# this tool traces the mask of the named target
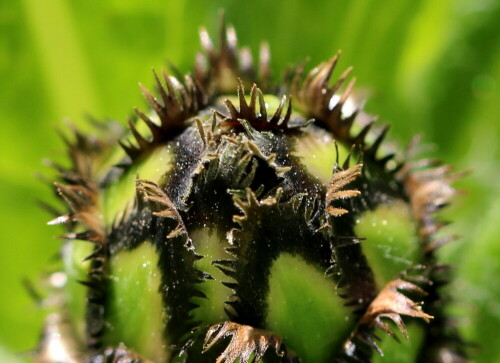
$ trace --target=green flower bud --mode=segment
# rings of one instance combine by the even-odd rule
[[[444,283],[446,269],[438,263],[435,250],[449,239],[437,233],[443,225],[435,213],[456,194],[450,183],[455,177],[448,167],[415,158],[416,145],[411,145],[406,153],[394,152],[384,141],[388,128],[379,126],[359,105],[353,92],[354,81],[348,82],[350,68],[335,82],[331,81],[340,54],[306,72],[299,66],[279,84],[270,77],[268,47],[261,48],[259,65],[254,67],[250,53],[237,48],[235,32],[223,26],[217,48],[204,30],[201,35],[204,52],[198,57],[193,73],[183,76],[155,73],[157,93],[141,88],[152,110],[138,113],[128,130],[117,132],[102,126],[99,138],[78,134],[69,144],[72,167],[62,171],[55,189],[68,206],[68,213],[51,221],[67,225],[62,256],[66,278],[56,316],[52,316],[40,349],[39,361],[57,361],[64,351],[65,361],[109,362],[246,362],[250,360],[320,362],[343,361],[404,361],[462,355],[459,339],[445,314],[439,287]],[[402,344],[392,343],[391,338],[407,337]]]

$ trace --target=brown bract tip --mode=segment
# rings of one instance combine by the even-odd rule
[[[326,210],[327,214],[336,217],[348,213],[348,210],[341,208],[330,206],[335,200],[351,198],[360,195],[360,191],[355,189],[347,190],[342,190],[342,188],[353,181],[361,175],[362,164],[358,164],[348,169],[340,171],[334,173],[328,186],[325,199],[326,205]]]
[[[218,48],[216,48],[206,29],[202,28],[200,31],[200,39],[204,52],[198,54],[195,67],[195,78],[204,89],[209,90],[211,94],[219,95],[222,94],[234,94],[237,78],[241,78],[245,84],[257,83],[266,91],[270,83],[270,52],[266,43],[261,46],[259,58],[259,65],[255,67],[252,56],[248,48],[238,48],[236,32],[232,26],[227,26],[222,13],[219,22],[219,41]]]
[[[379,293],[370,304],[358,322],[356,329],[351,335],[344,345],[344,352],[349,356],[356,356],[356,339],[367,344],[377,351],[381,356],[383,353],[376,343],[377,338],[373,331],[373,328],[378,328],[385,332],[397,341],[400,341],[393,330],[383,319],[388,319],[395,323],[398,328],[405,338],[409,338],[402,316],[408,316],[422,319],[428,323],[434,317],[422,311],[421,305],[402,293],[404,292],[419,296],[426,296],[426,292],[416,285],[398,278],[389,282]]]
[[[232,339],[226,348],[217,359],[215,363],[231,363],[239,359],[239,362],[244,363],[251,361],[259,362],[269,348],[274,348],[276,354],[280,357],[287,355],[286,349],[282,348],[282,339],[268,331],[254,328],[249,326],[227,321],[223,323],[211,326],[206,335],[203,348],[205,352],[211,348],[217,343],[230,335]]]

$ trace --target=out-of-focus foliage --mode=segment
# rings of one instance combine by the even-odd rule
[[[36,282],[57,254],[60,242],[52,236],[60,231],[44,225],[49,216],[36,207],[36,200],[53,200],[50,190],[34,178],[37,171],[49,173],[42,162],[44,157],[61,160],[64,147],[56,132],[66,118],[85,130],[85,114],[124,121],[131,115],[132,106],[145,105],[136,82],[152,85],[151,67],[160,68],[168,60],[188,72],[198,47],[197,30],[203,23],[215,35],[219,8],[225,9],[227,21],[236,26],[240,43],[249,45],[256,51],[262,39],[267,39],[271,46],[275,76],[288,65],[309,58],[310,67],[330,57],[340,48],[343,52],[340,69],[353,64],[358,79],[357,90],[369,96],[366,108],[392,124],[392,138],[404,146],[414,134],[422,132],[426,140],[438,146],[433,154],[461,169],[472,168],[474,172],[457,185],[468,190],[445,215],[458,222],[448,228],[462,234],[462,239],[442,249],[443,258],[454,263],[457,280],[450,289],[456,300],[451,309],[466,338],[479,343],[477,362],[500,361],[500,284],[496,281],[500,273],[499,223],[500,219],[499,159],[500,3],[494,0],[406,0],[381,2],[376,0],[254,1],[153,0],[141,1],[14,0],[0,2],[0,221],[0,285],[2,289],[0,304],[0,361],[14,361],[9,352],[25,352],[35,347],[41,327],[43,312],[24,290],[22,280],[26,278]]]

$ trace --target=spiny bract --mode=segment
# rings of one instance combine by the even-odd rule
[[[77,132],[67,143],[72,164],[69,169],[60,168],[60,182],[55,183],[56,192],[69,206],[68,214],[58,215],[50,224],[66,224],[62,252],[65,284],[56,289],[57,311],[49,316],[37,358],[41,362],[206,362],[289,361],[318,362],[371,361],[385,356],[399,361],[465,361],[457,332],[444,313],[444,300],[437,289],[447,281],[448,267],[437,262],[434,251],[451,238],[436,233],[445,225],[434,214],[457,193],[449,184],[459,176],[448,167],[429,159],[417,160],[417,139],[404,154],[394,154],[383,141],[388,131],[362,110],[352,92],[354,80],[344,85],[351,69],[347,69],[334,84],[331,79],[340,54],[304,73],[303,65],[290,70],[279,85],[271,81],[268,46],[262,46],[257,68],[248,49],[237,47],[235,32],[223,23],[217,48],[205,30],[200,31],[204,52],[197,56],[193,75],[155,73],[157,96],[141,86],[152,112],[136,110],[138,118],[126,131],[117,131],[115,126],[99,125],[98,138]],[[399,334],[411,340],[400,348],[376,331],[398,340]]]

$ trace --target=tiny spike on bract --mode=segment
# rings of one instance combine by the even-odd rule
[[[325,200],[327,214],[334,216],[339,216],[349,212],[346,209],[333,207],[332,202],[338,199],[343,199],[355,197],[362,193],[358,190],[342,190],[343,187],[353,181],[361,175],[362,164],[358,164],[348,169],[335,172],[334,173],[327,189]]]

